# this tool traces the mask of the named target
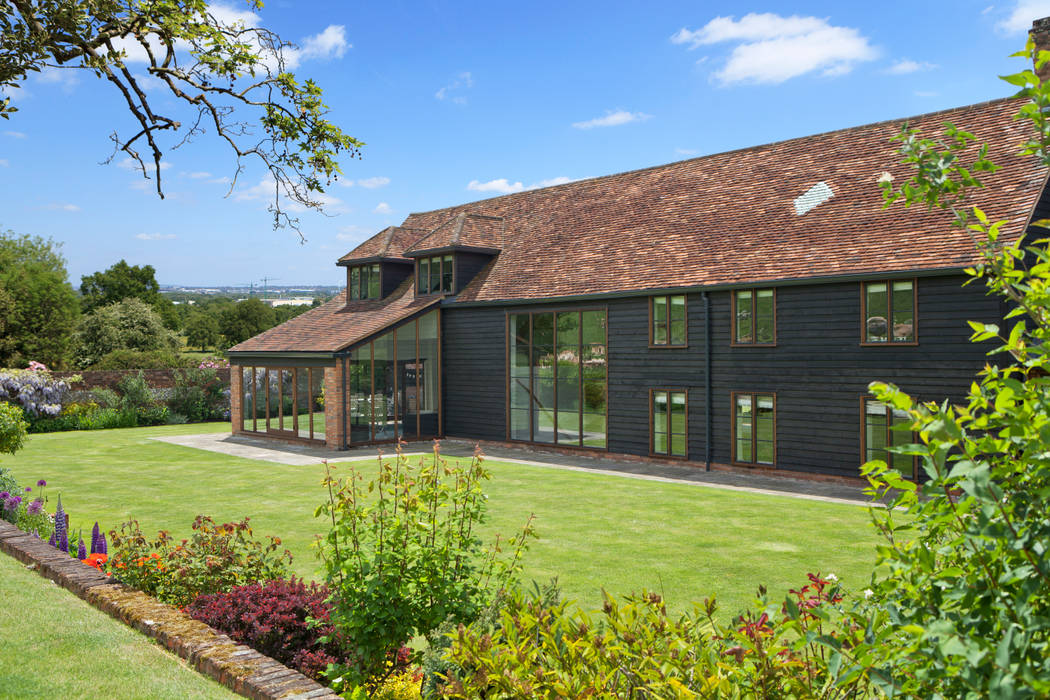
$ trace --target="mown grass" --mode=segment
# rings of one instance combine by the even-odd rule
[[[864,507],[647,481],[517,464],[488,462],[495,478],[487,485],[490,518],[483,531],[487,539],[497,532],[510,535],[533,513],[539,537],[526,557],[525,578],[543,581],[557,575],[565,595],[590,608],[600,606],[602,589],[618,595],[647,588],[664,594],[671,609],[682,610],[714,593],[724,616],[737,612],[751,601],[759,583],[780,594],[803,583],[808,572],[834,573],[852,588],[864,588],[871,573],[876,539]],[[309,545],[326,524],[312,515],[323,498],[321,465],[291,466],[239,458],[151,440],[155,436],[228,431],[227,423],[33,435],[22,452],[1,461],[25,484],[47,478],[52,499],[60,493],[73,526],[89,529],[96,518],[107,531],[130,517],[138,519],[146,533],[165,528],[177,536],[186,536],[197,513],[228,521],[251,515],[256,535],[277,534],[292,552],[297,575],[318,579],[321,571]],[[374,472],[374,463],[357,463],[366,475]],[[339,463],[337,474],[350,468]]]
[[[90,606],[71,593],[28,570],[13,558],[0,554],[0,631],[0,698],[106,698],[112,700],[147,698],[234,698],[238,696],[190,668],[181,660],[139,633]]]

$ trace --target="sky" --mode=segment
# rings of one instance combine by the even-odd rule
[[[406,215],[536,187],[631,170],[875,121],[900,118],[1006,96],[1012,89],[996,77],[1026,67],[1010,54],[1022,48],[1032,19],[1050,15],[1050,0],[935,0],[873,3],[635,2],[482,3],[390,0],[380,3],[271,1],[254,17],[234,0],[211,3],[217,13],[264,26],[297,45],[295,74],[321,84],[333,123],[365,143],[360,158],[342,161],[343,177],[325,191],[326,214],[300,214],[304,243],[293,230],[273,230],[262,169],[249,163],[231,192],[236,158],[209,132],[177,148],[168,139],[161,173],[166,199],[119,155],[112,159],[111,133],[133,133],[134,123],[115,88],[83,70],[47,69],[8,93],[20,110],[0,125],[0,229],[59,241],[72,282],[121,260],[154,267],[160,284],[187,285],[342,284],[346,273],[334,261],[361,242]],[[148,92],[161,109],[178,109],[174,99],[152,89]]]

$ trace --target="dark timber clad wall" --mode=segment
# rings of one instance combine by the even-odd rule
[[[486,254],[467,252],[456,252],[454,256],[456,288],[453,290],[456,295],[464,289],[474,278],[494,257]]]
[[[859,282],[777,287],[777,346],[773,348],[730,347],[730,292],[711,292],[713,384],[712,388],[713,462],[731,462],[731,391],[777,392],[777,468],[857,477],[860,462],[860,399],[871,380],[892,381],[922,400],[961,399],[992,344],[970,345],[967,320],[995,321],[1001,314],[998,298],[985,296],[983,285],[960,288],[964,276],[919,278],[918,283],[918,346],[861,347],[861,287]],[[648,389],[662,387],[689,389],[689,460],[704,460],[704,308],[701,294],[688,295],[688,349],[648,348],[648,298],[613,299],[601,304],[609,309],[609,451],[649,455]],[[505,314],[510,310],[548,310],[557,306],[455,308],[454,304],[443,310],[443,340],[445,431],[448,436],[505,441]],[[594,303],[558,306],[594,308]]]
[[[406,279],[414,274],[414,265],[408,264],[382,262],[382,282],[381,297],[385,298],[396,290]]]

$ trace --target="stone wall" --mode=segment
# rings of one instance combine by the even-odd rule
[[[117,385],[123,377],[129,374],[134,375],[141,371],[148,385],[152,388],[174,388],[174,373],[178,370],[170,369],[148,369],[144,370],[88,370],[77,372],[51,372],[55,378],[63,379],[79,374],[83,380],[72,385],[71,389],[80,390],[103,388],[116,389]],[[230,383],[230,372],[229,368],[217,369],[219,378],[225,383]]]

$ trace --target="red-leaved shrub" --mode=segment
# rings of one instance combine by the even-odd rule
[[[261,584],[253,584],[234,587],[228,592],[200,596],[185,608],[189,615],[227,634],[235,641],[246,645],[314,679],[319,679],[329,663],[343,661],[337,643],[320,644],[319,638],[333,633],[329,620],[328,588],[312,582],[309,586],[293,577],[289,580],[280,579]],[[318,626],[307,626],[308,617],[321,622]]]

